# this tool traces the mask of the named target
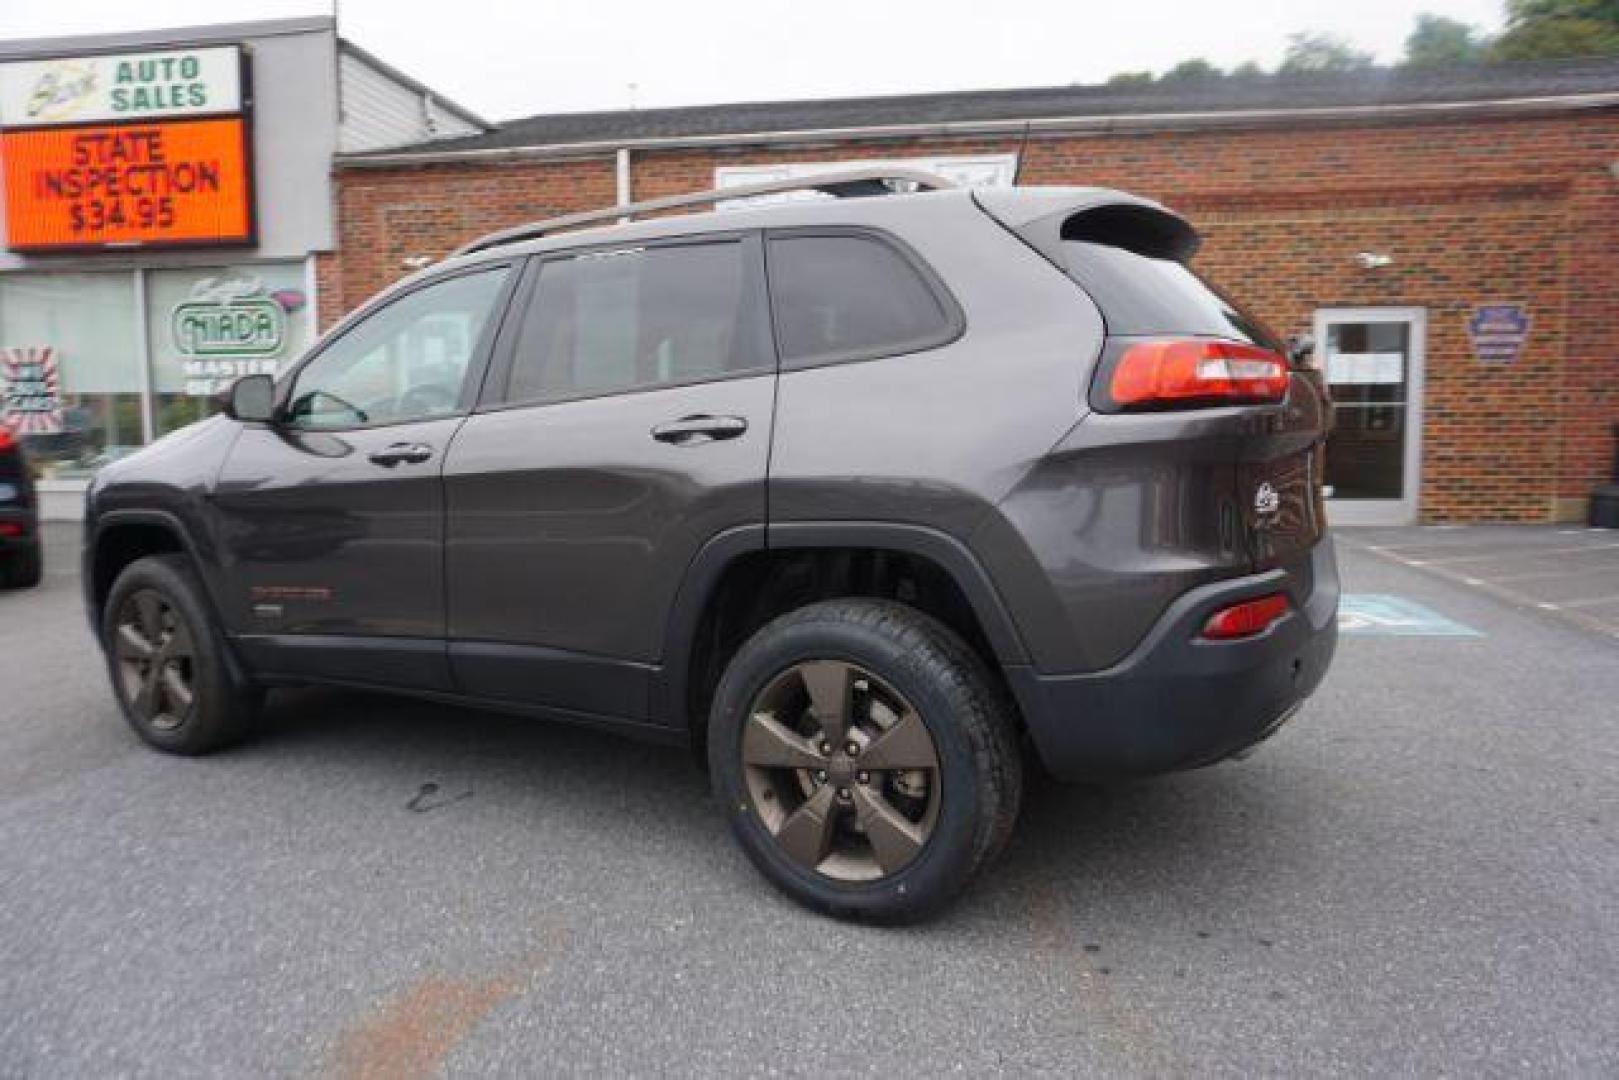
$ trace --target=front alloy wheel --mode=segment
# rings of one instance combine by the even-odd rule
[[[182,615],[154,589],[139,589],[125,597],[117,613],[114,646],[120,686],[126,708],[155,732],[175,732],[189,720],[195,708],[195,650],[191,633]]]
[[[937,819],[941,793],[937,747],[918,713],[897,691],[857,664],[817,659],[792,666],[767,685],[752,703],[744,729],[741,754],[748,793],[754,810],[786,855],[799,865],[837,881],[868,881],[898,872],[915,859],[929,839]]]
[[[262,700],[262,691],[243,678],[230,661],[222,637],[213,626],[204,588],[184,556],[168,554],[140,558],[124,569],[112,584],[102,615],[102,641],[116,697],[126,720],[139,737],[162,751],[191,755],[205,753],[234,741],[247,729]]]

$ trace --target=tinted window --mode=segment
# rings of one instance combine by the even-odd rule
[[[1108,244],[1070,240],[1063,242],[1069,274],[1087,291],[1101,311],[1111,335],[1189,334],[1236,338],[1271,347],[1277,347],[1273,334],[1260,322],[1242,311],[1183,264],[1172,258],[1154,257]]]
[[[627,249],[544,263],[520,332],[507,398],[516,401],[548,400],[625,391],[650,386],[711,378],[770,365],[759,305],[751,300],[745,244],[729,242]]]
[[[503,267],[456,277],[418,289],[376,311],[346,331],[298,373],[289,406],[289,420],[306,428],[340,428],[423,419],[456,413],[469,365],[509,270]]]
[[[936,344],[952,335],[952,318],[917,270],[890,245],[860,236],[792,236],[771,239],[769,253],[771,291],[783,361],[799,361],[897,353]]]

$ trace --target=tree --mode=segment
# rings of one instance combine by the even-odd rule
[[[1375,59],[1372,54],[1356,48],[1345,39],[1333,34],[1314,32],[1299,32],[1289,36],[1287,48],[1279,71],[1284,74],[1350,71],[1371,67]]]
[[[1582,18],[1619,26],[1619,0],[1507,0],[1507,12],[1509,29],[1523,22],[1553,18]]]
[[[1507,29],[1491,48],[1490,54],[1493,59],[1515,60],[1619,54],[1619,0],[1508,0]]]
[[[1154,75],[1149,71],[1130,71],[1117,73],[1108,78],[1107,85],[1139,85],[1150,84],[1154,82]]]
[[[1223,74],[1219,68],[1203,58],[1192,58],[1179,63],[1167,71],[1161,78],[1166,81],[1208,81],[1220,78]]]
[[[1556,18],[1528,24],[1521,28],[1507,31],[1491,48],[1490,58],[1504,60],[1523,60],[1619,54],[1619,30],[1596,20],[1572,18]]]
[[[1232,76],[1240,78],[1254,78],[1263,76],[1265,72],[1261,65],[1250,59],[1239,65],[1230,72]]]
[[[1457,20],[1428,13],[1421,13],[1417,17],[1415,26],[1405,41],[1404,63],[1413,66],[1466,62],[1478,60],[1484,56],[1486,46],[1475,27]]]

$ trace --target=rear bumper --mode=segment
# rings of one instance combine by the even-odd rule
[[[1008,671],[1034,745],[1049,771],[1059,779],[1078,780],[1140,776],[1200,767],[1242,752],[1275,731],[1318,686],[1331,661],[1337,641],[1336,616],[1340,587],[1330,536],[1315,548],[1307,565],[1290,571],[1283,569],[1195,588],[1172,605],[1137,648],[1119,663],[1101,672],[1064,676],[1043,675],[1026,668]],[[1289,592],[1293,610],[1263,633],[1252,638],[1217,642],[1197,637],[1209,614],[1223,606],[1280,590]]]

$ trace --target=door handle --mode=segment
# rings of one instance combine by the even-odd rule
[[[412,464],[425,462],[432,457],[433,448],[425,444],[400,442],[390,445],[369,455],[369,459],[376,464],[391,467],[403,462]]]
[[[735,416],[718,416],[699,414],[684,417],[655,426],[651,432],[654,439],[678,446],[691,446],[709,442],[736,438],[746,432],[748,424],[744,418]]]

